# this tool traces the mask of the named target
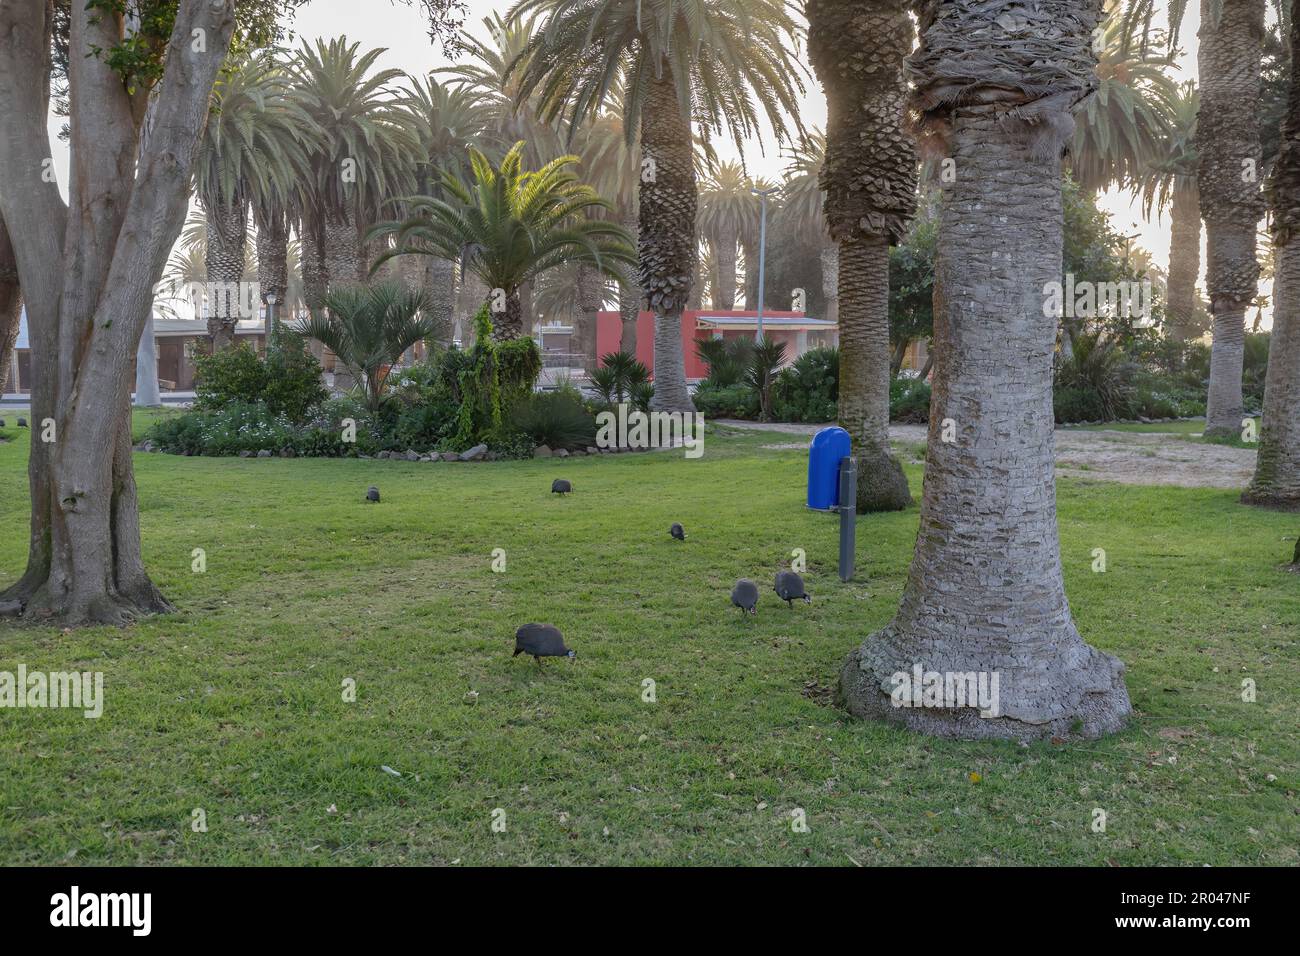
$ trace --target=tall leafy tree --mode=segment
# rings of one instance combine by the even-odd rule
[[[1271,171],[1267,192],[1273,214],[1271,223],[1275,261],[1275,304],[1266,378],[1263,414],[1255,473],[1242,501],[1265,506],[1300,509],[1300,17],[1290,18],[1290,80],[1286,113],[1282,127],[1279,155]]]
[[[709,135],[727,130],[738,142],[755,133],[760,115],[765,115],[778,137],[787,137],[787,116],[797,116],[801,74],[791,52],[798,27],[783,0],[520,0],[511,11],[512,18],[545,11],[550,17],[518,62],[522,95],[540,94],[546,115],[576,120],[596,114],[619,82],[628,142],[639,131],[642,154],[638,230],[640,287],[655,318],[655,409],[693,411],[685,373],[680,317],[691,298],[698,257],[697,234],[698,193],[693,152],[694,127]]]
[[[117,4],[73,2],[68,9],[66,52],[72,178],[67,204],[45,173],[51,152],[47,124],[52,73],[53,5],[43,0],[7,0],[0,8],[0,115],[5,119],[0,139],[0,219],[23,227],[11,231],[32,342],[32,412],[35,423],[50,422],[57,440],[42,442],[35,427],[28,463],[32,510],[27,571],[0,598],[0,610],[67,625],[128,622],[137,615],[171,608],[144,568],[132,461],[129,409],[131,367],[168,252],[184,220],[196,143],[208,115],[211,92],[236,28],[236,0],[185,0],[159,6],[130,24]]]
[[[1062,153],[1072,134],[1072,109],[1095,85],[1091,39],[1099,14],[1099,0],[929,0],[920,9],[921,44],[909,63],[916,86],[910,104],[922,137],[955,161],[956,180],[945,189],[937,242],[934,379],[920,528],[900,607],[893,621],[866,639],[847,661],[841,675],[843,697],[852,713],[892,721],[922,732],[961,738],[1094,737],[1120,728],[1130,710],[1121,661],[1084,643],[1072,619],[1063,583],[1055,504],[1052,375],[1057,323],[1043,310],[1043,288],[1062,275]],[[999,675],[996,713],[948,699],[940,706],[896,707],[892,692],[919,661],[924,671]]]
[[[563,156],[532,172],[523,168],[524,143],[520,142],[496,166],[476,148],[471,150],[472,182],[468,186],[445,174],[442,185],[448,199],[420,195],[409,199],[410,217],[377,225],[371,234],[393,238],[393,248],[380,259],[405,254],[438,255],[451,259],[464,255],[467,268],[477,274],[488,288],[487,303],[492,314],[494,338],[515,339],[525,332],[520,288],[541,274],[570,263],[584,263],[613,278],[635,258],[626,232],[612,222],[587,217],[589,211],[610,206],[573,172],[576,156]]]
[[[813,131],[801,141],[785,171],[785,182],[782,192],[783,200],[779,214],[799,238],[817,250],[821,268],[822,291],[826,304],[824,319],[838,322],[838,244],[831,239],[823,211],[826,198],[820,182],[821,171],[825,161],[826,143],[825,133]]]
[[[838,420],[851,437],[858,462],[858,510],[867,512],[903,509],[913,503],[905,474],[890,450],[888,437],[890,368],[889,317],[889,248],[902,240],[915,206],[916,158],[912,140],[902,129],[906,84],[901,67],[914,35],[908,0],[807,0],[810,55],[827,96],[828,110],[826,156],[820,180],[826,195],[824,213],[832,239],[837,243],[840,358]]]
[[[1168,335],[1180,342],[1195,337],[1200,331],[1198,317],[1202,313],[1195,286],[1200,274],[1201,215],[1195,142],[1196,121],[1200,105],[1199,95],[1194,82],[1189,81],[1178,89],[1171,105],[1171,123],[1159,144],[1157,153],[1147,161],[1137,175],[1146,213],[1149,217],[1153,209],[1169,208],[1170,214],[1170,242],[1166,308]]]

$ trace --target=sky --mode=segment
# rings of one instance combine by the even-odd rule
[[[412,74],[422,74],[453,62],[428,37],[427,26],[418,3],[405,4],[399,0],[312,0],[300,9],[292,26],[295,40],[344,35],[366,48],[381,47],[387,50],[376,63],[379,68],[397,68]],[[1134,246],[1146,249],[1157,266],[1167,268],[1170,236],[1168,214],[1143,220],[1139,201],[1132,194],[1111,189],[1099,196],[1099,206],[1111,215],[1113,227],[1122,235],[1134,237]],[[779,179],[788,160],[769,134],[745,144],[745,163],[753,174]],[[1181,53],[1173,73],[1176,80],[1195,79],[1199,14],[1196,3],[1188,5],[1180,37]],[[814,75],[804,79],[806,91],[801,100],[801,117],[806,128],[825,128],[826,102]],[[485,39],[490,35],[482,20],[494,11],[507,12],[511,0],[468,0],[467,31]],[[56,157],[61,183],[66,183],[67,163],[66,145],[56,141]],[[735,145],[721,140],[715,144],[721,159],[740,158]],[[1271,327],[1271,312],[1265,309],[1264,327]],[[1268,294],[1271,285],[1264,282],[1261,291]],[[57,130],[58,123],[53,121],[50,128]],[[1205,257],[1203,234],[1202,263]],[[1158,18],[1156,27],[1165,25]],[[804,64],[807,56],[800,51]]]

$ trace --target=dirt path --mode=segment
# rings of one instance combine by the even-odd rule
[[[1057,474],[1065,476],[1143,485],[1168,485],[1186,487],[1244,488],[1252,477],[1256,454],[1253,450],[1201,443],[1183,435],[1099,430],[1057,429],[1056,434]],[[805,436],[805,441],[780,443],[763,446],[772,449],[807,448],[807,438],[824,426],[797,424],[760,424],[730,420],[720,420],[715,423],[739,428]],[[890,427],[891,441],[909,450],[926,442],[926,427],[918,425],[899,425]]]

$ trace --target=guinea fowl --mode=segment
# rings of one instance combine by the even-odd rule
[[[748,579],[739,579],[731,591],[731,603],[742,610],[742,615],[746,612],[756,615],[756,605],[760,594],[755,583]]]
[[[377,486],[370,486],[366,494],[366,500],[369,502],[376,503],[380,502],[380,494]]]
[[[567,657],[573,662],[576,658],[576,651],[566,647],[560,632],[555,626],[531,623],[519,628],[516,633],[516,646],[512,657],[525,653],[534,656],[540,668],[542,657]]]
[[[552,484],[551,493],[563,495],[572,492],[572,487],[570,482],[565,479],[555,479]]]
[[[792,608],[792,602],[797,599],[801,599],[806,603],[811,603],[811,598],[806,592],[802,577],[794,571],[779,571],[776,576],[774,588],[780,599],[787,601],[788,606]]]
[[[670,536],[675,539],[681,541],[685,541],[685,535],[683,527],[680,523],[673,523],[670,528]]]

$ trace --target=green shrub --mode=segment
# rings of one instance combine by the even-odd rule
[[[194,408],[201,411],[217,410],[233,404],[263,404],[273,416],[284,416],[294,423],[304,421],[313,409],[329,396],[322,382],[320,366],[298,337],[285,332],[278,347],[270,350],[262,360],[248,344],[238,344],[211,355],[199,353],[194,356],[196,371]]]
[[[890,386],[890,418],[892,422],[919,424],[928,422],[931,394],[931,387],[928,380],[898,377],[892,380]]]
[[[839,366],[839,350],[835,346],[810,349],[778,375],[773,392],[773,417],[778,421],[819,423],[835,420],[837,413]]]
[[[236,455],[241,451],[271,450],[276,453],[287,447],[297,450],[297,430],[284,416],[272,414],[263,404],[232,403],[220,409],[194,412],[157,422],[148,435],[164,451],[182,454],[218,456]]]
[[[573,449],[594,444],[596,430],[595,419],[580,400],[566,390],[533,394],[514,409],[511,423],[515,431],[527,437],[534,446],[544,444],[554,449]]]
[[[1091,388],[1082,388],[1057,386],[1053,392],[1054,419],[1059,424],[1064,424],[1104,420],[1105,413],[1099,395]]]
[[[759,403],[757,393],[747,384],[735,384],[727,386],[718,386],[701,383],[693,396],[696,409],[708,418],[757,419],[759,414]]]
[[[1130,416],[1134,397],[1132,381],[1137,369],[1120,347],[1118,338],[1100,331],[1078,333],[1074,338],[1071,356],[1059,361],[1054,380],[1054,391],[1068,390],[1072,395],[1062,407],[1068,411],[1073,407],[1098,409],[1100,414],[1091,415],[1091,420],[1110,421]],[[1072,393],[1092,392],[1096,400],[1086,400]],[[1057,421],[1076,421],[1080,419],[1063,419]]]

